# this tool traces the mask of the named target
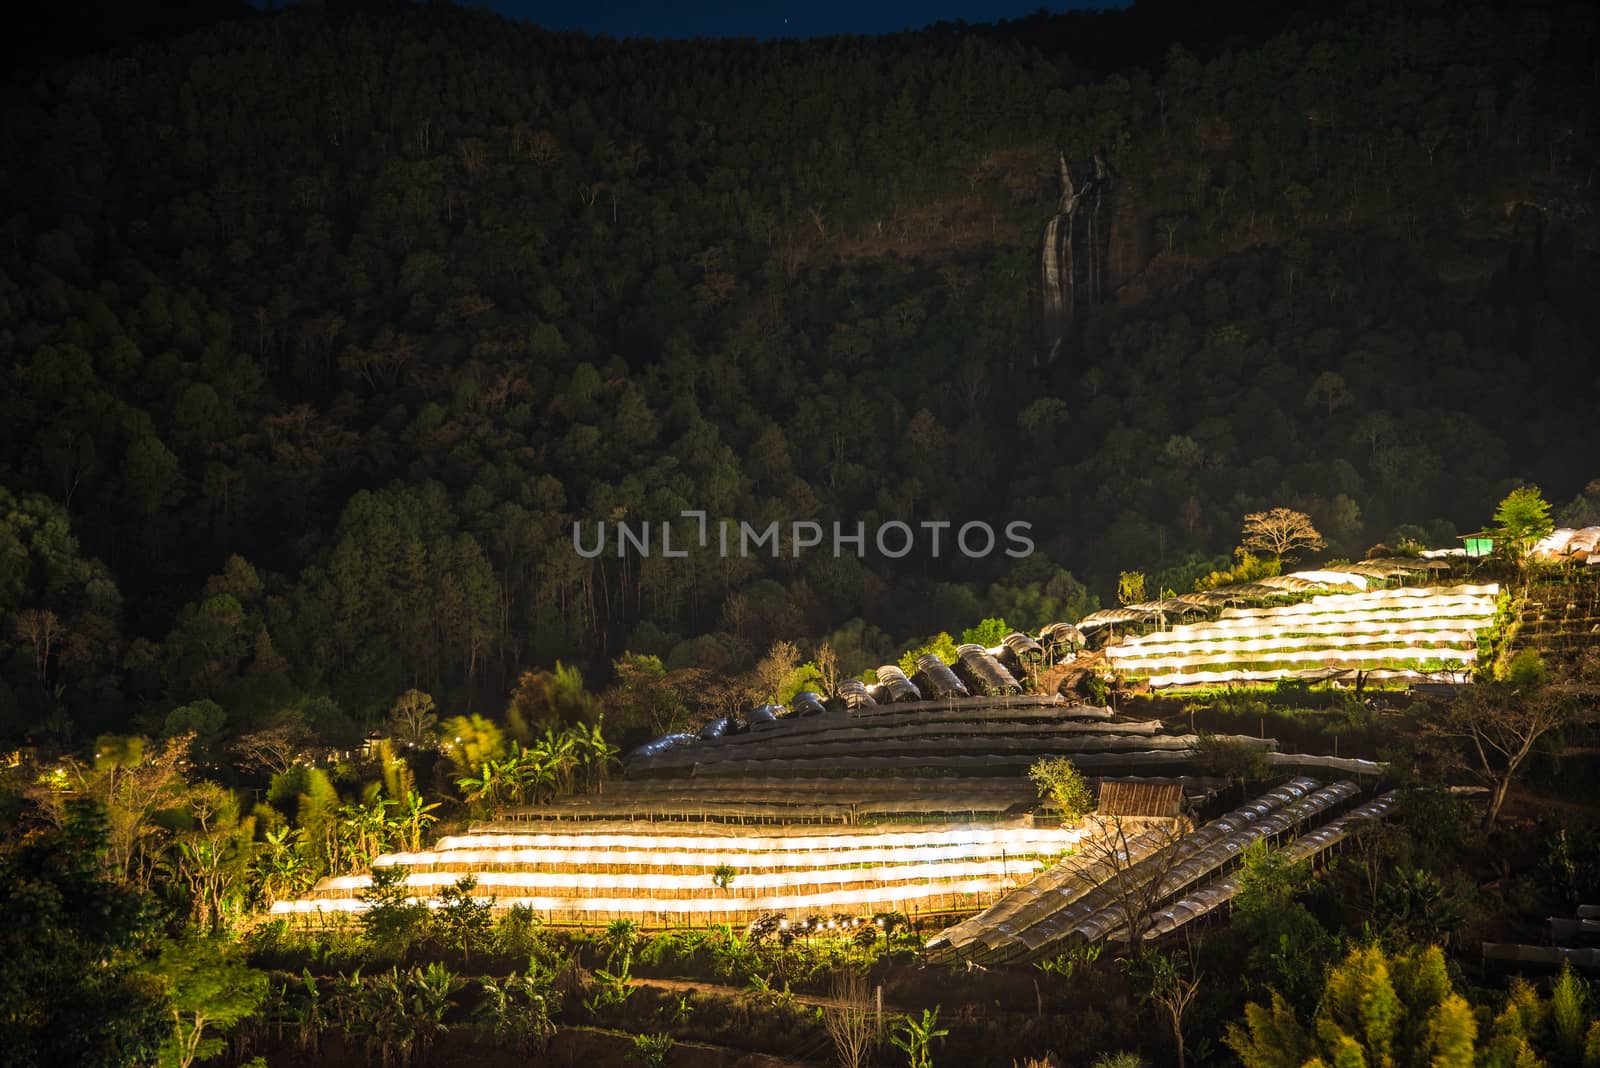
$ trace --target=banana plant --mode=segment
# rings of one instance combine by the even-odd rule
[[[400,830],[401,843],[408,851],[417,852],[423,848],[424,835],[428,828],[438,821],[432,813],[442,806],[438,803],[426,803],[423,797],[414,790],[407,792],[403,800],[398,803],[397,823]]]
[[[309,849],[303,829],[285,826],[266,833],[264,841],[258,845],[253,871],[268,909],[278,900],[294,896],[310,888],[315,880]]]
[[[464,800],[476,811],[481,812],[492,808],[499,804],[502,790],[502,782],[498,766],[492,762],[485,761],[480,766],[480,773],[475,776],[469,775],[458,778],[455,783],[462,792]]]
[[[904,1017],[896,1024],[891,1039],[892,1044],[907,1054],[907,1068],[933,1068],[931,1045],[933,1040],[948,1035],[948,1030],[937,1028],[938,1006],[930,1010],[924,1009],[920,1019],[916,1017]]]

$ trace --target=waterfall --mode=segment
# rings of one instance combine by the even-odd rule
[[[1100,225],[1100,215],[1111,174],[1100,154],[1095,154],[1093,176],[1076,182],[1064,154],[1058,154],[1060,192],[1057,212],[1048,220],[1042,243],[1040,266],[1040,301],[1042,346],[1050,363],[1064,349],[1090,306],[1104,298],[1104,261],[1109,245],[1109,227]],[[1080,274],[1086,285],[1082,307],[1078,301]],[[1080,245],[1087,250],[1081,265],[1076,251]]]
[[[1062,310],[1062,299],[1060,285],[1060,257],[1057,238],[1058,229],[1062,217],[1058,214],[1051,217],[1046,228],[1042,251],[1042,311],[1046,323],[1054,322],[1060,315]]]

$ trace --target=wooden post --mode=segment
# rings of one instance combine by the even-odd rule
[[[875,988],[875,1018],[877,1037],[877,1041],[880,1045],[883,1040],[883,989],[881,984]]]

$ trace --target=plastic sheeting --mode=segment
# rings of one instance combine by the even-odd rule
[[[1054,647],[1064,645],[1075,651],[1087,646],[1087,637],[1072,623],[1058,622],[1045,627],[1040,633],[1039,640],[1042,646],[1054,652]]]
[[[937,935],[928,944],[930,959],[964,959],[984,963],[1035,957],[1070,934],[1082,921],[1113,904],[1115,892],[1103,884],[1118,874],[1104,860],[1085,853],[1071,858],[1000,900],[984,912]],[[1179,849],[1185,859],[1315,792],[1320,785],[1313,779],[1297,778],[1235,809],[1170,845],[1158,832],[1135,835],[1128,843],[1131,863],[1124,862],[1121,879],[1155,878],[1160,863],[1154,859],[1156,853]]]
[[[965,644],[957,648],[960,666],[966,675],[980,691],[990,696],[1001,696],[1009,694],[1020,694],[1022,687],[1006,668],[984,647],[976,644]]]
[[[697,735],[685,733],[674,733],[659,737],[636,748],[627,755],[627,760],[646,759],[655,757],[678,745],[697,740]]]
[[[824,714],[826,707],[820,695],[813,691],[801,691],[796,693],[789,704],[795,715],[801,717],[807,717]]]
[[[747,712],[745,717],[751,729],[756,730],[770,729],[778,724],[780,713],[784,711],[782,706],[766,704],[751,709]]]
[[[916,664],[918,675],[923,681],[921,688],[926,696],[936,700],[959,698],[968,698],[970,694],[966,686],[960,681],[952,670],[936,654],[928,653],[917,657]]]
[[[839,695],[844,702],[847,709],[854,710],[871,707],[877,704],[876,699],[865,683],[858,679],[846,679],[839,686]]]
[[[1317,856],[1341,842],[1364,821],[1385,818],[1399,802],[1399,792],[1390,792],[1335,819],[1315,830],[1299,836],[1279,852],[1287,862],[1294,863]],[[1144,935],[1145,941],[1153,941],[1229,902],[1239,891],[1242,882],[1236,874],[1215,881],[1189,894],[1158,911],[1153,925]]]
[[[894,703],[906,701],[918,701],[923,699],[921,692],[905,675],[897,665],[883,665],[876,670],[881,690],[877,697],[879,702]]]

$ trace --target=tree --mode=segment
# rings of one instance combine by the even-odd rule
[[[168,867],[190,892],[190,916],[195,925],[216,930],[221,926],[230,905],[238,909],[251,859],[256,819],[252,816],[240,817],[238,799],[232,792],[214,783],[204,782],[192,785],[184,799],[183,814],[189,818],[189,826],[176,831],[175,848],[169,851]]]
[[[961,644],[977,644],[989,648],[999,646],[1006,634],[1010,633],[1012,629],[1003,618],[987,617],[980,621],[977,627],[964,629],[961,638]]]
[[[428,744],[434,740],[434,729],[439,720],[434,700],[431,695],[413,688],[402,693],[389,712],[389,728],[396,739],[416,745]]]
[[[1524,486],[1514,490],[1501,501],[1493,515],[1500,543],[1517,563],[1525,562],[1531,549],[1555,528],[1550,515],[1550,507],[1537,486]]]
[[[558,660],[554,671],[523,672],[509,700],[506,715],[512,732],[519,740],[528,741],[541,729],[548,730],[565,726],[591,722],[597,717],[600,701],[586,690],[581,672],[576,666],[567,665]]]
[[[931,654],[936,656],[947,665],[954,665],[958,662],[957,643],[948,633],[941,632],[926,644],[909,650],[900,657],[898,664],[909,679],[918,672],[916,662],[922,655]]]
[[[231,748],[238,758],[238,763],[244,770],[262,772],[272,775],[287,775],[304,753],[305,744],[310,740],[310,733],[301,714],[292,711],[272,725],[241,735]]]
[[[196,1061],[208,1059],[221,1052],[224,1046],[222,1035],[242,1020],[252,1015],[267,994],[267,975],[246,965],[238,948],[218,937],[191,934],[165,945],[151,970],[165,982],[170,998],[173,1029],[160,1051],[161,1068],[187,1068]]]
[[[1118,815],[1093,819],[1094,831],[1080,842],[1080,851],[1091,863],[1095,880],[1112,894],[1112,906],[1119,915],[1129,944],[1138,946],[1154,921],[1156,908],[1171,890],[1165,884],[1174,867],[1187,855],[1182,845],[1183,831],[1178,821],[1163,821],[1152,824],[1133,821]]]
[[[813,662],[824,697],[830,699],[836,696],[840,679],[839,657],[830,643],[823,641],[816,648]]]
[[[1265,512],[1246,514],[1242,530],[1242,548],[1272,553],[1275,559],[1281,561],[1302,550],[1314,551],[1323,548],[1325,543],[1306,514],[1278,506]]]
[[[752,672],[756,688],[761,700],[770,702],[777,700],[779,693],[799,664],[798,650],[794,644],[783,639],[774,642]]]
[[[1232,923],[1248,944],[1250,974],[1263,978],[1295,1008],[1310,1008],[1320,990],[1325,965],[1337,944],[1335,939],[1296,897],[1310,880],[1309,862],[1291,863],[1265,840],[1258,840],[1245,849],[1238,872],[1239,890],[1233,901]]]
[[[43,685],[47,680],[51,661],[57,645],[65,639],[65,633],[61,621],[53,611],[30,609],[18,613],[14,626],[16,636],[32,648],[35,681]]]
[[[479,899],[474,892],[478,886],[476,876],[469,874],[461,877],[451,886],[443,888],[438,895],[440,906],[435,913],[435,920],[446,944],[461,951],[464,963],[469,961],[472,944],[491,929],[491,905],[489,899]]]
[[[1046,757],[1038,760],[1029,768],[1029,776],[1038,789],[1041,798],[1048,798],[1066,820],[1078,820],[1094,809],[1094,795],[1087,781],[1068,757]]]
[[[1137,968],[1145,973],[1148,983],[1146,999],[1160,1011],[1169,1027],[1175,1043],[1177,1068],[1186,1068],[1186,1050],[1183,1032],[1183,1018],[1202,988],[1203,976],[1195,970],[1191,945],[1189,954],[1183,959],[1158,952],[1149,952],[1136,961]]]
[[[1235,563],[1233,567],[1220,571],[1213,571],[1195,580],[1195,592],[1202,592],[1233,584],[1253,582],[1261,578],[1278,575],[1281,571],[1281,561],[1256,556],[1241,547],[1234,550]]]
[[[1541,739],[1575,721],[1580,709],[1571,697],[1547,686],[1517,686],[1510,683],[1480,683],[1467,688],[1441,709],[1430,709],[1418,724],[1423,735],[1447,743],[1446,757],[1463,758],[1465,767],[1491,790],[1490,802],[1485,813],[1485,826],[1494,826],[1506,797],[1524,762]]]
[[[380,954],[399,957],[425,929],[431,918],[428,906],[412,899],[409,884],[410,868],[398,865],[386,865],[372,868],[369,886],[358,893],[358,899],[366,906],[359,916],[364,933]]]
[[[1300,1022],[1279,994],[1272,993],[1269,1006],[1249,1003],[1243,1024],[1230,1024],[1224,1041],[1248,1068],[1307,1068],[1314,1066],[1429,1064],[1438,1068],[1473,1068],[1478,1027],[1469,1002],[1453,990],[1441,951],[1437,947],[1413,948],[1392,956],[1376,945],[1357,948],[1329,972],[1321,1003],[1310,1028]]]
[[[72,798],[90,798],[102,803],[109,827],[108,864],[139,885],[148,888],[169,831],[156,819],[158,814],[179,804],[187,787],[185,773],[194,736],[186,733],[168,739],[158,748],[149,749],[145,738],[104,735],[97,739],[94,764],[87,767],[69,760],[63,775],[46,779],[28,793],[39,803],[46,817],[59,822],[63,819],[64,807]]]
[[[1119,574],[1117,595],[1119,604],[1125,606],[1140,603],[1146,601],[1146,577],[1143,572],[1131,571],[1124,571]]]
[[[489,762],[500,759],[504,752],[503,735],[499,727],[482,716],[475,714],[469,716],[455,716],[445,721],[440,728],[442,744],[450,760],[460,774],[469,774]]]
[[[823,1024],[832,1042],[841,1068],[864,1068],[875,1038],[874,1006],[865,978],[852,967],[835,971],[830,984],[830,999],[823,1009]]]
[[[160,981],[136,967],[140,948],[155,934],[155,903],[137,887],[108,873],[104,863],[109,837],[104,809],[92,799],[71,798],[64,804],[59,826],[0,847],[0,991],[0,1044],[6,1063],[21,1068],[53,1068],[60,1065],[106,1068],[152,1063],[172,1027],[169,1001]]]
[[[488,976],[478,979],[481,994],[475,1014],[477,1024],[500,1040],[520,1050],[541,1053],[556,1030],[550,1008],[554,992],[550,988],[548,975],[532,967],[524,975],[513,974],[500,981]]]
[[[1306,401],[1308,405],[1324,405],[1330,418],[1335,409],[1349,403],[1350,397],[1345,380],[1340,374],[1330,371],[1325,371],[1316,378],[1307,394]]]
[[[680,730],[689,717],[678,683],[685,672],[668,672],[658,656],[626,652],[612,664],[617,681],[603,694],[602,703],[610,711],[612,721],[626,728],[646,726],[657,736]]]

